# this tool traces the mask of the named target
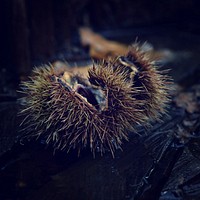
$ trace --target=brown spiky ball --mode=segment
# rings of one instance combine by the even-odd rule
[[[139,46],[132,46],[127,54],[123,56],[118,56],[114,58],[94,63],[92,68],[88,72],[88,79],[84,78],[79,75],[72,74],[64,69],[59,70],[51,66],[44,66],[34,69],[29,81],[22,83],[22,89],[26,96],[24,97],[25,103],[21,113],[25,115],[24,125],[26,133],[26,137],[44,137],[47,143],[51,143],[57,149],[65,149],[69,150],[75,148],[79,151],[88,145],[93,153],[97,151],[102,153],[109,149],[114,156],[114,151],[122,146],[123,139],[128,140],[128,132],[132,131],[137,132],[135,128],[138,125],[142,125],[154,119],[159,119],[161,114],[165,112],[165,107],[169,100],[168,96],[168,77],[158,70],[149,59],[148,54],[142,51]]]

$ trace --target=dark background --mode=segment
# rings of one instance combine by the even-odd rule
[[[159,29],[162,34],[172,28],[178,31],[188,32],[195,35],[200,35],[200,29],[199,25],[200,17],[200,12],[198,4],[199,0],[159,0],[152,1],[138,0],[104,0],[100,1],[86,0],[78,1],[80,0],[0,0],[0,27],[1,33],[0,42],[1,46],[0,55],[0,65],[1,69],[6,68],[8,72],[17,76],[28,75],[33,65],[38,65],[42,63],[46,63],[55,59],[70,59],[75,55],[82,55],[84,53],[74,47],[79,47],[79,42],[78,29],[82,26],[87,26],[97,31],[111,31],[106,36],[114,39],[118,36],[129,34],[129,40],[134,40],[136,36],[146,35]]]

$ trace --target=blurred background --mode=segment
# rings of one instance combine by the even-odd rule
[[[0,7],[0,27],[1,33],[0,42],[1,46],[0,51],[0,75],[8,79],[11,77],[13,82],[17,83],[21,77],[29,74],[33,66],[39,65],[57,60],[76,61],[89,59],[88,49],[80,45],[79,27],[88,27],[104,36],[108,39],[116,40],[128,44],[133,43],[137,37],[139,41],[147,41],[156,48],[164,48],[181,52],[186,51],[182,56],[187,56],[191,53],[190,49],[198,50],[200,29],[200,12],[198,4],[198,0],[167,0],[156,1],[134,0],[103,0],[99,1],[85,0],[11,0],[1,0]],[[1,86],[5,87],[3,82],[1,79]],[[5,80],[6,84],[10,84],[8,80]]]

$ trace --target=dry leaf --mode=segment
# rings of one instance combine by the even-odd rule
[[[71,67],[66,63],[59,61],[57,61],[51,64],[54,66],[54,73],[59,74],[60,72],[67,71],[73,74],[79,74],[77,75],[81,74],[82,77],[87,78],[88,74],[88,70],[92,65],[81,66],[77,66]]]
[[[195,94],[191,92],[183,92],[179,94],[175,99],[176,105],[180,107],[182,107],[190,113],[199,112],[200,107],[199,106],[198,102],[197,102]]]
[[[91,57],[93,58],[100,59],[105,58],[109,56],[123,55],[127,53],[128,49],[127,45],[122,44],[117,42],[108,40],[98,34],[93,32],[91,29],[87,28],[80,28],[79,32],[80,34],[82,46],[89,46],[90,50],[89,51]]]
[[[85,46],[89,47],[89,53],[92,58],[99,59],[104,59],[108,57],[113,57],[117,55],[125,55],[128,51],[128,45],[123,44],[118,42],[109,40],[98,34],[94,32],[90,29],[85,27],[79,29],[80,37],[81,42],[83,46]],[[140,47],[144,50],[143,51],[147,53],[148,51],[148,56],[150,60],[155,61],[159,60],[162,61],[167,62],[165,61],[171,58],[171,52],[172,51],[168,50],[155,51],[150,43],[146,42]]]

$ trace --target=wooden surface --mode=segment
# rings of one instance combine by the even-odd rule
[[[29,142],[24,145],[15,144],[11,149],[1,157],[1,174],[0,172],[1,180],[1,193],[2,197],[9,197],[13,198],[15,196],[27,199],[56,199],[60,200],[69,199],[110,199],[116,200],[121,199],[130,199],[132,196],[137,185],[144,174],[152,164],[152,159],[155,155],[144,144],[144,139],[137,136],[131,136],[129,142],[124,143],[123,148],[123,152],[117,151],[114,159],[108,151],[103,157],[97,154],[96,158],[93,157],[91,152],[84,151],[79,158],[76,152],[71,151],[68,155],[66,152],[58,152],[53,156],[53,151],[50,147],[46,149],[44,145],[33,142]],[[181,112],[173,111],[171,113],[173,117],[168,117],[164,124],[154,130],[155,133],[161,130],[166,131],[173,129],[176,124],[181,121],[182,117]],[[12,189],[13,193],[7,191]]]

